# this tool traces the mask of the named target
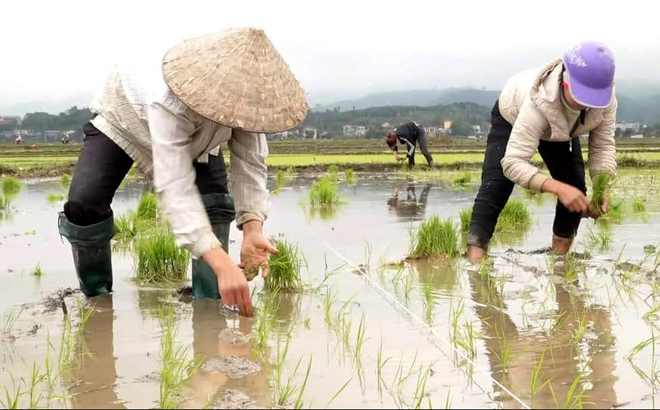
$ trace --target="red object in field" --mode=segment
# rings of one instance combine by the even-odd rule
[[[35,142],[33,145],[32,143],[31,150],[37,150],[37,145]]]

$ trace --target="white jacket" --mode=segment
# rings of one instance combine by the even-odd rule
[[[561,98],[563,64],[561,60],[556,60],[541,68],[525,71],[510,78],[505,85],[499,99],[499,109],[501,114],[513,127],[504,158],[501,162],[504,174],[508,179],[525,188],[540,191],[543,184],[550,177],[531,164],[531,159],[537,151],[540,140],[553,142],[568,141],[573,137],[589,133],[589,169],[592,176],[599,173],[607,173],[614,176],[616,172],[615,126],[617,102],[614,96],[609,106],[603,109],[588,108],[583,125],[578,119],[578,124],[572,134],[563,109]]]
[[[199,257],[208,251],[221,246],[213,231],[199,192],[195,184],[196,176],[192,161],[208,162],[208,155],[218,155],[221,143],[228,142],[230,154],[230,167],[229,178],[230,190],[234,197],[238,226],[251,220],[265,221],[268,212],[267,169],[265,162],[268,152],[265,135],[228,128],[206,119],[183,104],[167,87],[162,77],[160,60],[145,72],[127,67],[116,67],[107,77],[105,85],[89,108],[97,115],[92,121],[93,125],[111,139],[129,155],[145,173],[153,175],[156,194],[175,235],[177,244],[190,250],[194,257]]]

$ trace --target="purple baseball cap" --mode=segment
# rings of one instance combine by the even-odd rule
[[[592,41],[586,41],[575,45],[565,53],[562,60],[568,73],[568,80],[570,95],[580,104],[592,108],[603,108],[608,107],[612,99],[615,68],[615,60],[612,52],[605,44]]]

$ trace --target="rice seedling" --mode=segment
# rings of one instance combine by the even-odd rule
[[[613,182],[613,177],[608,174],[602,173],[595,176],[593,180],[593,190],[592,194],[591,203],[601,216],[604,213],[600,207],[603,200],[608,196],[610,187]]]
[[[445,400],[445,404],[444,408],[447,410],[452,408],[451,389],[449,389]]]
[[[543,368],[545,357],[546,352],[544,349],[539,360],[532,368],[532,373],[530,381],[530,395],[533,403],[534,396],[544,389],[552,380],[548,380],[541,384],[541,372]]]
[[[178,248],[173,234],[166,230],[162,230],[161,232],[152,236],[140,238],[137,242],[135,248],[134,263],[136,274],[136,279],[142,283],[154,284],[180,282],[186,278],[190,256],[187,250]]]
[[[362,349],[364,344],[366,340],[365,333],[366,335],[366,328],[365,317],[363,313],[357,331],[356,340],[354,350],[354,357],[356,365],[361,366]]]
[[[182,395],[185,384],[190,380],[201,366],[201,360],[198,358],[188,359],[188,346],[176,346],[176,340],[178,333],[178,327],[176,323],[174,310],[172,306],[168,305],[159,307],[159,322],[161,330],[160,347],[160,366],[159,371],[160,375],[159,388],[159,407],[165,409],[174,409],[179,408],[184,399]]]
[[[384,358],[383,353],[382,333],[381,336],[379,348],[377,354],[377,366],[376,370],[377,374],[377,381],[378,387],[379,397],[382,397],[382,388],[383,384],[387,389],[387,386],[383,378],[383,369],[391,359],[391,357]]]
[[[436,303],[436,299],[433,290],[433,278],[432,278],[422,286],[422,290],[423,300],[422,300],[425,317],[427,324],[432,325],[433,323],[433,314]]]
[[[313,358],[310,354],[310,357],[305,375],[302,385],[298,389],[298,395],[294,403],[294,409],[301,409],[303,406],[303,401],[302,399],[308,383],[309,377],[311,371],[312,361]]]
[[[303,284],[300,273],[302,267],[305,263],[304,256],[301,255],[297,246],[288,242],[284,239],[273,241],[276,248],[278,249],[279,253],[271,256],[269,261],[270,271],[269,275],[265,278],[264,287],[268,292],[276,289],[293,292],[303,290]]]
[[[53,204],[60,202],[64,200],[64,195],[60,193],[50,191],[47,195],[47,199],[48,203]]]
[[[2,216],[1,212],[8,211],[9,209],[9,201],[4,198],[4,196],[0,195],[0,221],[2,220]]]
[[[137,218],[137,214],[133,212],[129,212],[128,214],[122,215],[114,219],[115,235],[115,239],[122,241],[129,240],[135,237],[138,232],[136,220]]]
[[[335,182],[339,181],[338,180],[338,176],[339,170],[337,165],[332,165],[328,168],[329,178],[331,179]]]
[[[566,394],[563,404],[561,408],[564,409],[582,409],[584,396],[585,391],[582,385],[582,375],[577,375],[574,379]]]
[[[60,177],[60,184],[65,187],[68,187],[71,183],[72,178],[70,174],[65,174]]]
[[[339,188],[334,180],[329,177],[324,177],[312,185],[308,195],[309,204],[314,207],[331,206],[341,204],[341,196],[339,190]]]
[[[258,310],[258,316],[255,336],[252,339],[253,342],[252,347],[258,354],[259,357],[263,352],[268,343],[276,314],[279,309],[279,305],[277,301],[278,295],[278,290],[277,289],[264,296],[263,303]]]
[[[2,177],[2,181],[0,185],[2,193],[6,198],[12,198],[16,196],[20,192],[22,185],[18,180],[12,177],[7,176],[3,178]]]
[[[465,172],[460,175],[455,178],[454,177],[453,184],[454,186],[458,186],[463,187],[471,183],[472,181],[472,176],[469,172]]]
[[[25,308],[21,306],[20,308],[11,310],[2,316],[2,326],[1,330],[3,335],[10,335],[12,332],[20,316]]]
[[[62,327],[60,339],[60,346],[58,354],[57,366],[60,373],[62,373],[69,369],[75,356],[75,347],[76,339],[73,332],[73,328],[70,315],[66,315]]]
[[[146,192],[141,198],[138,205],[137,212],[137,216],[140,218],[150,220],[156,219],[158,213],[157,198],[155,194],[150,192]]]
[[[344,178],[347,184],[350,185],[354,185],[356,181],[355,171],[351,168],[349,168],[344,171]]]
[[[44,399],[43,394],[38,391],[37,387],[44,381],[46,376],[40,373],[38,366],[37,366],[36,361],[33,366],[29,381],[28,389],[26,393],[28,397],[29,404],[29,408],[34,409],[40,408],[42,400]]]
[[[632,199],[632,203],[633,211],[638,214],[647,212],[646,211],[646,204],[644,200],[636,196]]]
[[[4,386],[3,387],[5,395],[5,399],[0,398],[0,405],[5,409],[17,409],[22,408],[20,402],[20,398],[24,393],[22,390],[22,386],[20,382],[17,384],[13,374],[9,373],[12,381],[12,390],[10,391],[8,387]]]
[[[39,278],[43,275],[43,272],[39,263],[38,263],[34,270],[33,269],[32,275]]]
[[[332,291],[332,289],[328,288],[325,294],[323,303],[324,309],[324,315],[326,324],[331,328],[333,327],[332,311],[332,307],[335,301],[336,301],[335,296]]]
[[[417,231],[411,233],[411,257],[416,258],[445,256],[450,258],[458,255],[458,234],[454,222],[450,219],[442,220],[436,215],[435,215],[423,222],[421,224]]]
[[[508,201],[499,216],[495,231],[500,233],[503,232],[508,232],[516,230],[525,230],[529,228],[531,221],[531,217],[527,205],[522,201],[513,199]]]
[[[298,362],[294,369],[285,380],[284,377],[285,364],[288,353],[290,340],[288,336],[283,349],[279,340],[278,342],[276,355],[272,370],[274,382],[273,401],[276,406],[286,406],[290,405],[291,399],[298,392],[298,396],[293,406],[300,409],[302,405],[302,396],[306,388],[311,368],[312,360],[311,355],[305,378],[301,387],[297,387],[295,383],[295,379],[302,361],[302,356]]]
[[[465,209],[460,211],[461,231],[463,233],[468,233],[472,217],[472,208],[468,208],[470,209]]]
[[[600,251],[604,252],[609,250],[612,240],[612,234],[610,226],[605,224],[596,224],[596,230],[590,229],[587,238],[589,245],[593,247],[597,247]]]
[[[409,408],[421,409],[425,398],[427,399],[428,408],[430,409],[433,408],[432,404],[426,390],[428,379],[431,372],[431,366],[429,366],[424,372],[421,366],[420,367],[414,393],[412,406]]]
[[[405,275],[404,288],[404,295],[406,303],[407,304],[408,303],[410,299],[410,295],[413,289],[413,283],[411,274],[407,274],[409,275]]]
[[[286,175],[284,171],[281,170],[277,172],[276,179],[276,185],[277,189],[279,189],[283,188],[286,184]]]
[[[138,169],[137,165],[134,164],[129,171],[127,175],[130,178],[136,178],[138,175]]]
[[[583,339],[588,325],[587,314],[587,310],[584,310],[580,316],[578,321],[577,326],[571,333],[571,342],[577,351],[579,345]]]
[[[335,399],[341,395],[341,394],[346,388],[350,383],[352,380],[353,379],[349,379],[332,397],[329,401],[324,408],[327,409],[331,406]]]
[[[507,373],[509,369],[513,356],[512,355],[512,348],[508,341],[506,336],[499,328],[496,323],[493,328],[498,344],[498,352],[493,352],[500,362],[503,372]]]

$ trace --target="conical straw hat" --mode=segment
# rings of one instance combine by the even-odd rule
[[[213,121],[229,127],[255,132],[273,133],[293,129],[305,119],[308,108],[305,92],[263,31],[249,28],[241,28],[188,40],[170,50],[163,59],[163,73],[165,81],[174,94],[185,104],[199,114]]]

